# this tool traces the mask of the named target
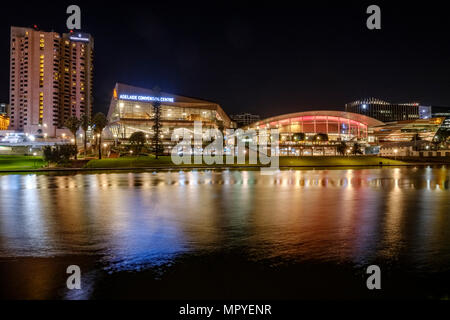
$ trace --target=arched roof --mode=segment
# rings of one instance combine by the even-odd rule
[[[355,121],[371,127],[377,126],[384,125],[384,123],[376,119],[363,115],[349,112],[341,111],[323,110],[318,111],[310,111],[294,113],[281,115],[265,119],[259,121],[249,125],[247,128],[252,128],[257,126],[269,124],[275,122],[281,122],[292,119],[311,116],[313,117],[318,116],[322,116],[337,117]]]

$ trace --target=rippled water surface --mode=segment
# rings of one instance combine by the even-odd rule
[[[365,294],[365,267],[377,263],[387,277],[383,283],[390,297],[412,294],[409,286],[415,283],[413,296],[440,298],[448,297],[450,261],[450,210],[449,169],[445,167],[413,168],[283,171],[273,176],[263,176],[257,171],[188,171],[61,175],[0,175],[0,273],[2,296],[12,298],[69,298],[116,297],[153,298],[220,297],[277,297],[282,298],[335,297]],[[72,264],[81,265],[83,272],[84,289],[75,293],[64,290],[65,267]],[[143,288],[146,283],[151,289],[151,293]]]

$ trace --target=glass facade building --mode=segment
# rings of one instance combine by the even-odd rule
[[[260,130],[265,130],[278,129],[280,135],[279,142],[279,155],[283,156],[292,155],[336,155],[337,151],[337,146],[342,142],[358,142],[367,143],[371,134],[371,128],[375,126],[383,125],[383,123],[375,119],[363,115],[339,111],[312,111],[283,115],[266,119],[249,125],[244,129],[253,129],[257,132]],[[326,135],[326,140],[318,140],[319,135],[321,135],[320,139]],[[299,138],[299,134],[302,134],[303,138]]]
[[[372,129],[377,143],[382,144],[392,142],[399,142],[412,141],[418,133],[420,140],[428,141],[432,141],[436,135],[445,123],[446,118],[442,117],[437,118],[423,119],[411,121],[404,121],[392,122],[379,126],[377,126]]]
[[[155,100],[159,99],[161,106],[161,136],[164,146],[170,146],[176,143],[171,140],[173,130],[181,128],[185,129],[193,134],[194,122],[201,122],[203,129],[218,129],[223,130],[231,127],[231,120],[223,110],[219,104],[213,102],[187,97],[164,93],[158,95],[152,90],[140,88],[122,84],[117,84],[114,89],[113,96],[108,114],[109,125],[107,129],[110,138],[127,140],[135,132],[143,132],[151,138],[154,134],[153,130],[155,113],[154,110],[154,104]]]
[[[355,139],[360,140],[367,140],[370,127],[384,124],[374,119],[362,115],[338,111],[312,111],[310,112],[305,112],[283,115],[256,122],[247,127],[253,129],[278,129],[280,133],[281,137],[288,137],[298,133],[303,133],[308,137],[312,137],[318,134],[327,134],[330,141],[346,141]]]
[[[421,113],[423,114],[426,111],[421,108],[420,104],[416,102],[410,103],[403,103],[395,104],[374,98],[369,98],[356,101],[345,105],[345,111],[365,115],[376,119],[383,122],[388,122],[410,120],[416,120],[422,118]]]

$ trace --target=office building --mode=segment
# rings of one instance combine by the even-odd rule
[[[9,113],[9,104],[5,103],[0,103],[0,115],[3,114],[4,114],[8,115]]]
[[[345,111],[365,115],[383,122],[401,121],[408,120],[416,120],[421,118],[420,111],[420,105],[418,102],[408,103],[397,103],[397,104],[388,102],[374,98],[369,98],[356,101],[345,105]]]

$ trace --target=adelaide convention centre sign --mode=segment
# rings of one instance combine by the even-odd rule
[[[147,102],[157,101],[161,102],[165,102],[174,103],[176,99],[172,98],[164,97],[144,96],[138,95],[133,95],[121,94],[119,97],[120,100],[138,101]]]

